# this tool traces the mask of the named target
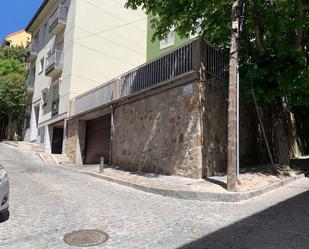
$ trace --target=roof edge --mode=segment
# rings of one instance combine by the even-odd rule
[[[6,38],[8,38],[15,35],[25,32],[25,30],[23,29],[16,31],[7,35],[6,34]]]
[[[44,0],[37,11],[28,24],[25,29],[26,32],[29,32],[31,28],[31,27],[42,11],[45,7],[49,1],[50,0]]]

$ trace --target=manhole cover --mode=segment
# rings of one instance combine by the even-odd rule
[[[65,235],[64,238],[64,242],[69,245],[77,247],[88,247],[95,246],[101,244],[105,242],[109,239],[109,235],[106,233],[102,231],[94,229],[85,229],[87,230],[82,230],[74,231]]]

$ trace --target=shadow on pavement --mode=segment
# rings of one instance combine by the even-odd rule
[[[200,239],[178,248],[179,249],[227,249],[278,249],[309,249],[309,190],[299,195],[269,208],[262,212],[258,213],[217,231]]]

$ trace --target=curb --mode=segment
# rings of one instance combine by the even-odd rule
[[[78,172],[108,181],[116,183],[125,186],[137,189],[146,192],[180,199],[191,200],[205,201],[218,202],[238,202],[248,200],[254,197],[261,195],[265,193],[279,188],[304,177],[304,174],[301,175],[290,177],[279,182],[276,182],[269,185],[252,190],[244,192],[220,193],[211,192],[191,191],[172,189],[161,188],[155,187],[151,187],[116,178],[109,176],[102,175],[100,174],[82,170],[78,170]]]

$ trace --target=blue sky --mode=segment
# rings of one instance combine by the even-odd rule
[[[12,33],[21,29],[24,29],[29,22],[36,11],[39,7],[43,0],[1,0],[0,17],[0,43],[6,34]]]

